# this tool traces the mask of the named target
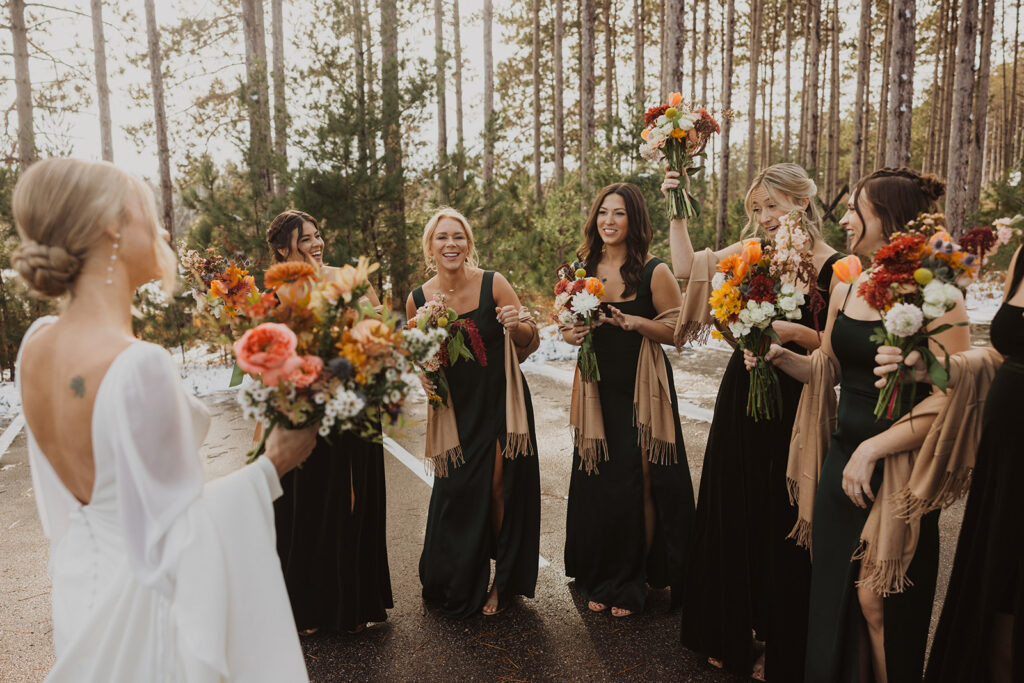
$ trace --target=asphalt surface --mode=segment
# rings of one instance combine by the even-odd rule
[[[540,569],[535,599],[519,601],[497,616],[451,621],[426,608],[421,601],[417,566],[424,533],[430,489],[420,462],[386,454],[388,498],[388,548],[395,606],[385,623],[375,624],[360,634],[317,634],[302,640],[312,681],[397,680],[539,681],[548,680],[742,681],[711,668],[702,657],[678,644],[679,610],[670,611],[668,592],[652,591],[645,613],[622,619],[590,612],[564,573],[562,558],[566,501],[571,463],[571,445],[567,426],[571,362],[545,362],[525,365],[535,407],[540,455],[542,522]],[[53,661],[46,566],[47,546],[36,515],[23,432],[16,438],[0,462],[0,681],[41,681]],[[684,437],[694,488],[698,486],[710,415],[728,353],[707,348],[671,353],[683,422]],[[219,394],[205,399],[214,414],[213,427],[201,452],[209,477],[217,477],[242,465],[253,427],[242,419],[231,395]],[[942,514],[939,604],[944,593],[962,515],[962,502]],[[401,448],[417,456],[423,452],[423,398],[412,399],[407,421],[390,434]],[[939,606],[933,611],[933,629],[939,613]]]

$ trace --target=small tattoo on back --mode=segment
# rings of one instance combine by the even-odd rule
[[[70,388],[77,398],[82,398],[85,394],[85,387],[84,378],[81,376],[74,376],[70,383]]]

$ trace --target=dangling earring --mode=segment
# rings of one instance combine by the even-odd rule
[[[113,285],[113,271],[117,258],[119,246],[119,240],[121,239],[121,235],[118,231],[115,235],[115,240],[107,269],[107,274],[106,285]]]

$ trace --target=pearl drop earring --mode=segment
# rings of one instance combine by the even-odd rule
[[[115,234],[115,241],[113,245],[113,250],[110,257],[110,261],[107,268],[107,275],[106,284],[110,286],[113,282],[113,271],[117,258],[119,246],[119,240],[121,239],[121,235],[119,232]]]

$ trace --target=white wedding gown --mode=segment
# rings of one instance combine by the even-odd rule
[[[175,364],[162,347],[137,341],[121,352],[110,365],[96,395],[91,427],[96,479],[89,505],[82,505],[63,485],[26,426],[33,485],[43,529],[50,542],[49,572],[52,580],[53,636],[57,662],[46,681],[115,683],[246,681],[276,683],[308,680],[276,550],[272,502],[281,492],[275,467],[265,458],[206,485],[198,450],[211,422],[204,405],[183,391]],[[22,348],[35,330],[56,318],[38,319],[25,335]]]

